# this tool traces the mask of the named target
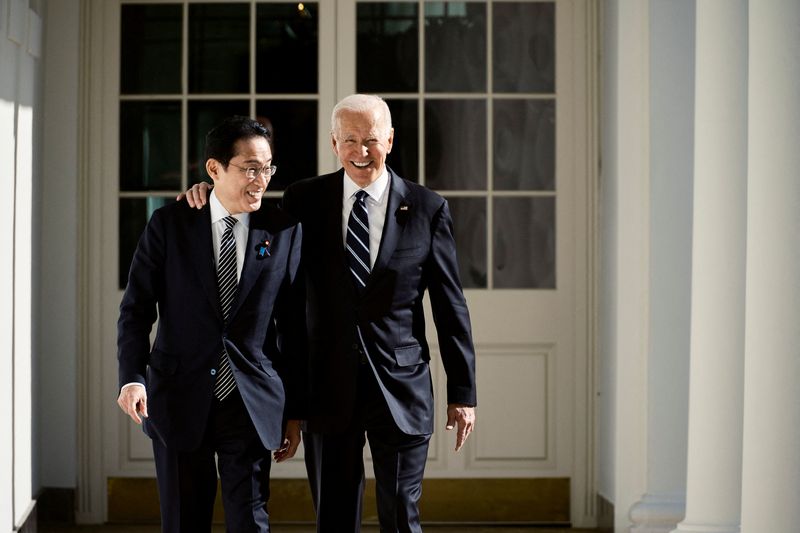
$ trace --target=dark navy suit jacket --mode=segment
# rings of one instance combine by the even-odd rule
[[[302,293],[297,293],[301,235],[301,227],[281,210],[266,204],[250,215],[248,239],[240,281],[227,324],[223,322],[218,293],[209,205],[198,211],[184,202],[176,202],[154,212],[140,240],[131,265],[128,283],[121,305],[118,326],[119,385],[137,381],[146,385],[149,417],[144,423],[144,431],[152,438],[158,438],[168,447],[180,450],[191,450],[200,445],[212,405],[214,378],[224,343],[227,349],[241,396],[265,448],[276,449],[281,445],[283,419],[304,418],[303,373],[305,354]],[[149,333],[158,316],[157,334],[151,349]]]
[[[386,218],[378,256],[363,294],[359,295],[354,286],[347,266],[342,235],[343,169],[337,172],[294,183],[284,194],[284,208],[302,223],[304,236],[302,249],[308,305],[309,385],[308,429],[317,433],[345,428],[353,415],[359,364],[365,355],[372,367],[395,422],[402,432],[413,435],[433,433],[434,398],[429,364],[430,353],[425,334],[423,295],[429,293],[443,363],[447,376],[447,402],[474,406],[476,402],[475,359],[469,316],[459,278],[451,220],[447,203],[440,195],[402,178],[389,169],[390,186]]]

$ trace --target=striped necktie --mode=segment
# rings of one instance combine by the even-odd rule
[[[232,302],[236,294],[238,284],[237,279],[236,244],[233,228],[237,221],[235,217],[229,216],[222,220],[226,226],[221,239],[217,273],[221,308],[224,321],[227,325]],[[223,344],[223,350],[220,356],[216,381],[214,387],[214,395],[220,401],[226,398],[236,387],[236,382],[233,375],[227,351]]]
[[[369,227],[368,214],[365,202],[367,192],[360,190],[355,195],[355,200],[348,220],[346,244],[349,267],[354,282],[360,293],[366,285],[370,272]]]

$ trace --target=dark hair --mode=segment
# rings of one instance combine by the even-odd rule
[[[256,137],[264,137],[272,147],[271,132],[260,123],[250,118],[241,116],[232,116],[225,119],[206,134],[205,155],[206,159],[214,158],[226,167],[235,155],[235,146],[236,142]]]

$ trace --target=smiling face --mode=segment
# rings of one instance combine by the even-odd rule
[[[379,114],[375,111],[365,111],[343,110],[338,115],[337,126],[332,134],[332,143],[334,152],[348,175],[362,188],[377,180],[384,171],[386,157],[391,151],[393,140],[393,129],[381,123]]]
[[[234,155],[228,165],[224,165],[218,160],[211,158],[206,161],[206,170],[214,182],[216,195],[222,204],[231,215],[255,211],[260,208],[263,195],[271,177],[263,174],[258,175],[252,179],[248,178],[244,169],[253,167],[260,169],[272,164],[272,154],[268,141],[263,137],[257,136],[238,140],[234,146]]]

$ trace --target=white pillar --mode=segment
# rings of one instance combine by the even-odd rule
[[[749,103],[747,274],[746,305],[742,517],[742,533],[800,531],[800,384],[800,200],[800,3],[795,0],[759,0],[749,2]]]
[[[694,192],[689,433],[686,515],[675,532],[735,533],[739,531],[741,488],[744,343],[747,180],[747,0],[704,0],[696,3],[696,50]]]
[[[650,160],[649,267],[648,275],[649,293],[647,366],[646,491],[630,510],[631,533],[669,533],[684,516],[688,428],[688,409],[691,289],[692,149],[694,74],[694,2],[676,2],[672,0],[650,0],[649,29],[650,86],[649,91],[650,122],[649,127]]]

